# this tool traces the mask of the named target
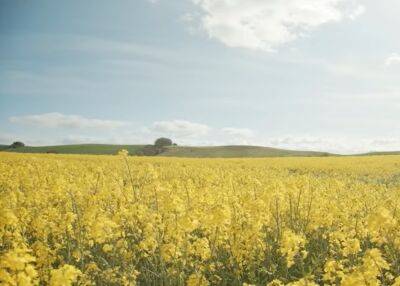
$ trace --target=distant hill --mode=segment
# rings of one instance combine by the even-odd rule
[[[32,147],[28,146],[17,148],[11,148],[2,151],[12,152],[25,153],[47,153],[70,154],[84,154],[103,155],[107,155],[116,154],[119,150],[124,149],[128,150],[130,154],[135,154],[145,146],[143,145],[119,145],[97,144],[81,144],[77,145],[68,145],[48,146]]]
[[[193,157],[222,158],[258,157],[277,157],[300,156],[327,156],[334,155],[324,152],[302,151],[297,151],[273,148],[269,147],[251,146],[236,146],[226,146],[204,147],[197,147],[175,146],[169,147],[159,156],[184,157]]]
[[[168,147],[161,153],[157,156],[176,157],[209,158],[237,158],[250,157],[257,158],[268,157],[309,156],[330,156],[335,154],[323,152],[301,151],[295,151],[275,148],[254,146],[225,146],[203,147],[175,146]],[[52,146],[30,147],[29,146],[12,149],[2,149],[0,144],[0,150],[9,152],[30,153],[46,153],[69,154],[88,154],[105,155],[116,154],[119,150],[124,149],[128,150],[131,155],[138,155],[143,153],[142,151],[146,145],[118,145],[96,144],[82,144],[78,145],[66,145]],[[8,146],[3,147],[8,148]]]
[[[400,151],[384,151],[380,152],[371,152],[360,154],[360,156],[374,156],[391,155],[400,155]]]
[[[10,148],[9,147],[8,145],[0,145],[0,151]]]

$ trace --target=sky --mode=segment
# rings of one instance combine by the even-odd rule
[[[0,143],[9,144],[18,140],[30,145],[44,145],[86,143],[147,144],[162,136],[171,138],[180,145],[229,145],[234,144],[257,145],[303,150],[319,150],[346,154],[370,151],[400,150],[400,39],[398,29],[400,25],[400,0],[113,0],[62,1],[44,0],[0,0]]]

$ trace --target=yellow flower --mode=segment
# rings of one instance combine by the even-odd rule
[[[363,264],[347,275],[343,279],[341,285],[345,286],[366,285],[364,281],[368,281],[368,285],[377,286],[381,284],[378,278],[381,274],[385,270],[389,269],[389,265],[384,259],[379,249],[374,248],[367,251],[364,256],[362,260]]]
[[[340,285],[343,286],[357,286],[366,285],[364,277],[362,273],[358,271],[356,271],[352,273],[345,276],[342,281]]]
[[[358,253],[361,249],[359,240],[355,238],[354,239],[350,239],[344,242],[343,245],[344,246],[343,250],[343,254],[346,258],[349,255],[354,255]]]
[[[344,275],[343,270],[343,266],[341,262],[333,260],[330,260],[325,263],[324,271],[325,273],[323,276],[324,280],[328,282],[333,283],[338,279],[344,278],[343,277]]]
[[[274,279],[274,280],[266,284],[266,286],[284,286],[284,284],[278,279]]]
[[[102,248],[103,251],[107,253],[113,250],[113,246],[109,244],[104,244]]]
[[[380,250],[375,248],[368,250],[363,258],[363,261],[364,267],[370,271],[374,271],[378,273],[383,270],[389,269],[391,267],[390,266],[382,256],[382,254]]]
[[[36,270],[33,265],[35,258],[28,253],[32,252],[23,244],[19,245],[15,245],[15,247],[4,254],[0,258],[0,285],[37,285],[38,274]]]
[[[400,286],[400,276],[398,277],[397,277],[392,285],[393,286]]]
[[[392,229],[392,228],[396,226],[396,221],[393,217],[389,210],[383,207],[381,207],[373,213],[369,215],[368,220],[368,229],[374,234],[376,234],[381,231],[388,231]]]
[[[172,261],[177,258],[180,254],[179,250],[178,250],[176,245],[173,243],[168,243],[161,246],[161,255],[164,260],[164,261],[168,262]]]
[[[50,276],[51,276],[49,284],[51,286],[70,286],[75,282],[76,282],[79,276],[81,275],[81,271],[77,269],[74,266],[66,264],[65,265],[58,269],[51,270]]]
[[[129,153],[126,149],[122,149],[118,151],[118,155],[120,156],[124,156],[125,157],[129,155]]]
[[[192,245],[191,250],[192,254],[196,255],[200,257],[202,261],[209,259],[211,255],[211,251],[209,247],[209,242],[207,238],[199,238],[201,239],[196,239],[194,243]]]
[[[319,285],[315,283],[315,282],[308,278],[303,278],[299,280],[294,282],[288,283],[287,286],[317,286]]]
[[[186,282],[186,285],[189,286],[208,286],[209,284],[209,283],[206,278],[203,275],[195,273],[189,276]]]
[[[285,230],[283,234],[282,235],[282,239],[280,243],[280,250],[286,257],[287,262],[287,266],[290,267],[294,264],[294,260],[295,256],[299,253],[301,248],[305,246],[305,240],[303,236],[296,234],[290,230]]]

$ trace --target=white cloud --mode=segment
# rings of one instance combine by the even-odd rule
[[[199,19],[200,15],[196,15],[192,13],[186,13],[181,16],[180,20],[183,24],[188,32],[193,35],[196,33],[200,31],[200,29],[199,25],[196,25],[197,19],[198,17]]]
[[[351,153],[354,148],[354,144],[350,144],[346,139],[340,138],[332,138],[309,136],[292,136],[288,135],[288,136],[273,138],[266,140],[265,144],[268,146],[287,149],[301,150],[312,151],[317,151],[338,152]]]
[[[16,141],[21,141],[25,144],[29,146],[53,145],[59,143],[58,141],[53,138],[47,138],[35,136],[30,136],[26,134],[16,133],[4,133],[0,130],[0,144],[5,145],[9,145]]]
[[[195,16],[191,13],[187,13],[181,16],[181,21],[184,23],[189,23],[189,24],[195,21]]]
[[[15,135],[7,133],[4,133],[0,132],[0,144],[3,145],[9,145],[15,141],[21,140],[15,136]]]
[[[291,136],[289,135],[280,137],[272,138],[265,140],[262,145],[279,148],[297,150],[330,152],[340,154],[352,154],[365,153],[373,151],[400,151],[400,137],[363,138],[330,137],[312,136]]]
[[[98,144],[103,143],[105,142],[101,139],[94,137],[79,135],[70,135],[66,137],[62,139],[61,139],[60,143],[64,145],[64,144],[68,145],[69,144]],[[111,141],[110,141],[110,143],[115,143]]]
[[[290,42],[312,30],[326,23],[339,22],[346,18],[350,19],[354,19],[364,13],[365,9],[363,6],[357,4],[355,0],[250,0],[246,1],[240,0],[226,0],[222,1],[212,0],[191,0],[204,12],[201,21],[203,27],[210,37],[216,39],[230,47],[238,47],[258,50],[271,51],[280,46]]]
[[[387,58],[385,62],[385,66],[388,67],[394,65],[400,64],[400,55],[398,54],[394,53],[392,54]]]
[[[158,121],[153,123],[151,130],[160,133],[165,134],[170,136],[183,137],[192,137],[203,136],[208,133],[210,129],[207,125],[196,123],[191,122],[183,120],[173,120],[169,121]]]
[[[65,115],[61,113],[54,112],[52,113],[48,113],[35,115],[17,116],[10,117],[9,120],[12,123],[16,123],[26,125],[30,125],[39,127],[52,128],[61,128],[84,129],[88,129],[92,128],[97,129],[113,129],[127,125],[126,122],[111,120],[105,120],[92,118],[88,118],[78,115]]]
[[[348,12],[347,15],[351,20],[355,20],[358,17],[365,13],[366,9],[364,6],[360,5],[357,6],[353,9]]]
[[[240,128],[226,127],[228,128],[223,128],[221,131],[225,134],[231,136],[245,138],[250,138],[254,136],[254,132],[250,129],[244,128]]]

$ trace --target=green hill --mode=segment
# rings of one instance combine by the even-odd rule
[[[9,149],[3,150],[8,152],[29,153],[47,153],[70,154],[82,154],[105,155],[116,154],[119,150],[124,149],[128,150],[130,154],[135,154],[145,146],[143,145],[119,145],[97,144],[81,144],[77,145],[70,145],[48,146],[33,147],[27,146],[13,149]]]
[[[10,148],[9,147],[8,145],[0,145],[0,151]]]
[[[380,152],[370,152],[362,154],[359,155],[361,156],[374,156],[391,155],[400,155],[400,151],[382,151]]]
[[[209,158],[219,158],[262,157],[307,156],[329,156],[333,154],[321,152],[303,151],[294,151],[267,147],[251,146],[225,146],[203,147],[175,146],[168,147],[161,153],[157,156],[176,157]],[[69,154],[90,154],[103,155],[116,154],[119,150],[124,149],[128,150],[131,155],[138,155],[143,153],[142,151],[146,145],[118,145],[96,144],[82,144],[78,145],[66,145],[52,146],[30,147],[29,146],[12,149],[3,149],[3,151],[25,153],[46,153]],[[3,146],[7,148],[9,146]]]
[[[222,158],[259,157],[277,157],[300,156],[326,156],[333,155],[325,152],[297,151],[273,148],[269,147],[251,146],[226,146],[204,147],[195,147],[175,146],[172,147],[168,147],[160,156],[177,157],[195,157],[202,158],[200,157],[213,158]]]

